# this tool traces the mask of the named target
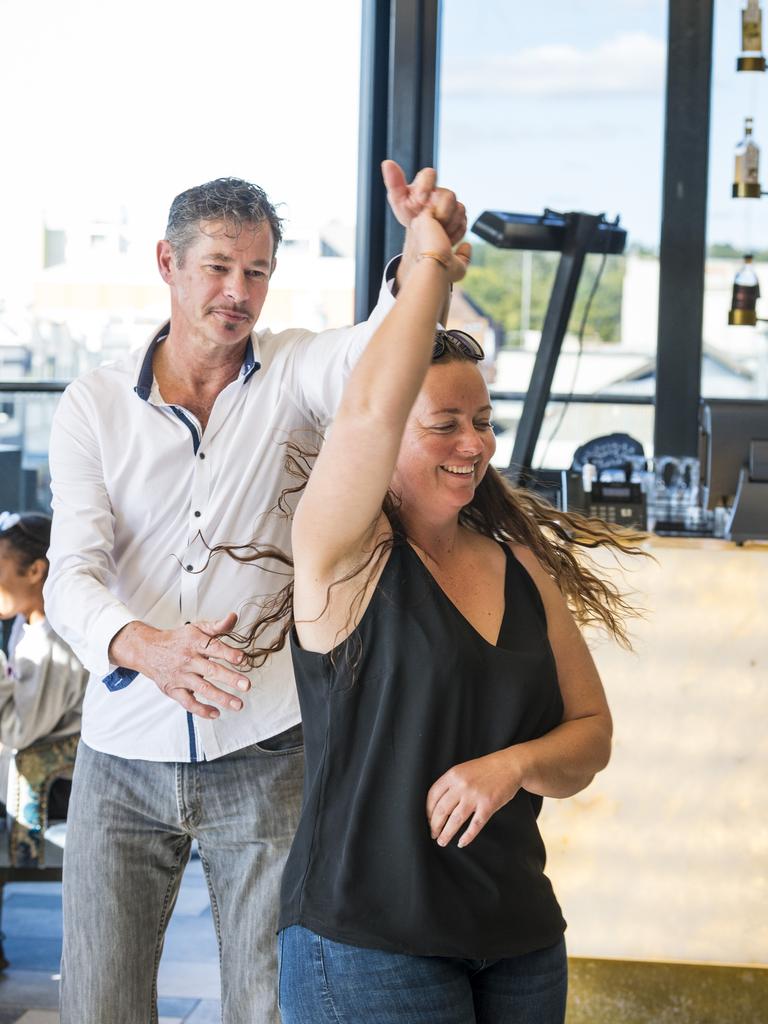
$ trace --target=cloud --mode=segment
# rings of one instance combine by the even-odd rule
[[[550,45],[532,48],[508,55],[490,55],[484,58],[470,58],[451,60],[443,69],[443,94],[450,97],[501,96],[538,97],[567,97],[596,95],[658,95],[663,91],[665,82],[666,42],[645,32],[621,33],[591,49],[580,49],[571,45]]]

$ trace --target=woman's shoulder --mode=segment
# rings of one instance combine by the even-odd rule
[[[517,542],[507,541],[506,546],[516,560],[525,570],[539,592],[545,607],[563,601],[562,596],[557,582],[530,548]]]
[[[506,541],[505,545],[507,549],[528,572],[532,577],[536,578],[542,575],[547,575],[540,561],[529,547],[512,541]]]

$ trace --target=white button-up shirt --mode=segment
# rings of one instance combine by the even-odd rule
[[[278,591],[289,579],[278,565],[241,565],[224,553],[209,554],[214,545],[257,542],[290,552],[290,520],[275,508],[281,493],[297,481],[286,473],[284,441],[290,438],[310,447],[335,413],[349,369],[394,301],[385,285],[371,318],[361,325],[314,334],[301,330],[253,332],[239,377],[218,394],[204,432],[193,413],[164,402],[152,374],[152,354],[169,331],[166,324],[136,358],[89,372],[68,386],[59,404],[52,429],[50,459],[54,511],[49,574],[44,593],[47,617],[91,672],[84,704],[82,737],[91,748],[120,757],[164,761],[212,759],[281,732],[300,721],[289,649],[285,648],[249,674],[252,684],[240,712],[222,708],[216,721],[196,718],[163,694],[152,680],[108,663],[109,643],[120,629],[135,619],[166,630],[199,620],[218,620],[233,610],[239,614],[238,629],[256,618],[254,599]]]

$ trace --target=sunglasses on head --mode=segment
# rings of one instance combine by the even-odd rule
[[[478,341],[468,333],[457,329],[445,330],[436,331],[433,348],[432,359],[436,360],[452,349],[458,348],[464,356],[473,361],[478,362],[484,359],[484,352]]]

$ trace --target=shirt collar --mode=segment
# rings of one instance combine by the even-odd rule
[[[166,321],[152,337],[142,357],[134,391],[144,402],[149,400],[154,380],[153,367],[153,357],[158,345],[166,339],[170,331],[170,321]],[[258,340],[252,333],[248,338],[239,377],[242,383],[246,383],[261,366]]]
[[[260,354],[258,347],[258,339],[255,339],[252,333],[248,339],[243,362],[240,374],[240,379],[244,383],[249,380],[253,373],[261,367]]]

